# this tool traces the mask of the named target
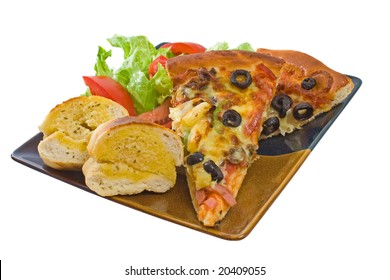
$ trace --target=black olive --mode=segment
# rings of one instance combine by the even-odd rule
[[[241,69],[237,70],[235,70],[231,75],[230,79],[233,85],[243,89],[247,88],[252,83],[252,79],[251,75],[248,71]]]
[[[264,122],[263,127],[262,134],[267,135],[265,136],[269,135],[274,132],[279,128],[280,124],[279,119],[276,117],[271,117]]]
[[[293,115],[296,120],[306,120],[310,118],[313,114],[313,108],[310,103],[305,102],[301,102],[296,105],[293,110]]]
[[[222,172],[218,166],[217,166],[213,160],[207,160],[203,165],[204,170],[211,175],[212,180],[215,181],[219,182],[220,181],[224,178],[224,176]]]
[[[155,46],[156,49],[160,49],[160,47],[164,45],[170,43],[168,42],[162,42]]]
[[[242,119],[240,114],[236,111],[232,109],[225,111],[222,117],[222,122],[225,126],[230,127],[238,127],[241,123]]]
[[[287,95],[282,93],[275,95],[271,102],[272,108],[273,106],[278,113],[279,113],[279,117],[283,118],[285,117],[287,112],[291,107],[292,103],[292,99]]]
[[[186,162],[189,165],[193,165],[203,161],[204,159],[204,155],[200,152],[195,152],[191,154],[187,157]]]
[[[311,90],[316,84],[316,80],[313,78],[305,78],[301,83],[301,87],[306,90]]]

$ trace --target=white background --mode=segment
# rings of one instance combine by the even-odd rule
[[[389,101],[389,29],[390,23],[387,9],[382,5],[385,1],[221,1],[76,1],[15,1],[2,1],[0,12],[0,57],[1,130],[0,237],[0,255],[3,279],[132,279],[124,272],[127,267],[175,267],[216,269],[220,266],[266,266],[267,275],[248,279],[390,279],[390,235],[389,222],[390,204],[388,119]],[[108,46],[105,40],[115,34],[145,35],[155,44],[164,41],[193,41],[208,46],[220,41],[228,41],[232,46],[248,41],[255,47],[301,50],[315,56],[336,70],[361,78],[364,84],[250,235],[242,241],[227,241],[200,233],[153,217],[98,197],[46,176],[11,160],[10,155],[18,147],[38,132],[37,127],[51,108],[64,100],[84,92],[83,75],[92,75],[98,45]],[[239,278],[213,275],[199,279]],[[134,279],[169,279],[162,277],[144,277]]]

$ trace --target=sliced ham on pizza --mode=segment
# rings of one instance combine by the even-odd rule
[[[285,61],[269,55],[254,52],[240,51],[210,51],[208,52],[175,57],[168,60],[167,69],[174,85],[170,117],[172,121],[172,128],[182,137],[187,153],[185,163],[188,184],[193,204],[200,222],[206,226],[213,226],[224,218],[230,208],[236,204],[236,197],[249,167],[258,157],[257,153],[259,136],[263,129],[263,121],[267,115],[273,98],[280,73]]]
[[[258,49],[256,52],[270,55],[276,58],[281,58],[286,62],[277,85],[276,93],[272,100],[270,109],[263,124],[264,128],[262,132],[261,138],[267,138],[279,134],[284,135],[302,127],[305,124],[311,121],[320,114],[328,111],[341,102],[352,92],[354,85],[351,79],[347,76],[333,70],[315,58],[307,54],[298,51],[288,50],[280,50]]]

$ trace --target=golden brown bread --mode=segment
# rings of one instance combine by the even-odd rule
[[[117,103],[109,99],[98,96],[79,96],[67,100],[55,106],[48,114],[43,122],[39,127],[40,130],[43,134],[43,139],[38,146],[38,151],[45,164],[53,168],[63,170],[80,170],[82,166],[88,157],[87,145],[93,131],[101,124],[107,121],[128,115],[127,110]]]
[[[99,126],[92,135],[87,148],[90,157],[83,166],[82,170],[85,177],[86,185],[101,196],[128,195],[139,193],[145,190],[161,193],[167,191],[174,186],[176,179],[176,166],[181,166],[183,159],[183,148],[181,140],[179,136],[171,130],[160,125],[148,122],[135,117],[124,117],[110,121]]]

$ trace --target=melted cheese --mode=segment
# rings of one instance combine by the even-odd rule
[[[256,127],[255,133],[259,131],[262,119],[261,117],[262,111],[259,107],[264,106],[262,100],[257,93],[259,90],[254,82],[249,88],[243,90],[231,85],[225,76],[230,74],[225,71],[222,76],[217,78],[217,87],[212,81],[207,86],[200,89],[186,87],[185,83],[176,89],[178,94],[182,100],[188,99],[170,110],[170,117],[173,121],[172,128],[183,137],[188,153],[200,152],[205,155],[205,160],[213,160],[219,167],[223,173],[226,173],[225,165],[229,158],[236,164],[241,164],[248,167],[254,159],[257,158],[256,152],[258,145],[258,134],[254,135],[248,135],[246,131],[246,127],[252,125]],[[204,169],[202,164],[195,164],[194,166],[188,167],[194,178],[196,189],[212,186],[215,182],[212,182],[211,177]],[[238,127],[227,127],[222,122],[222,114],[230,109],[235,110],[240,114],[242,121]],[[256,114],[260,114],[257,123],[253,124]],[[227,85],[225,88],[219,84],[223,81]],[[220,89],[216,92],[214,88]]]

